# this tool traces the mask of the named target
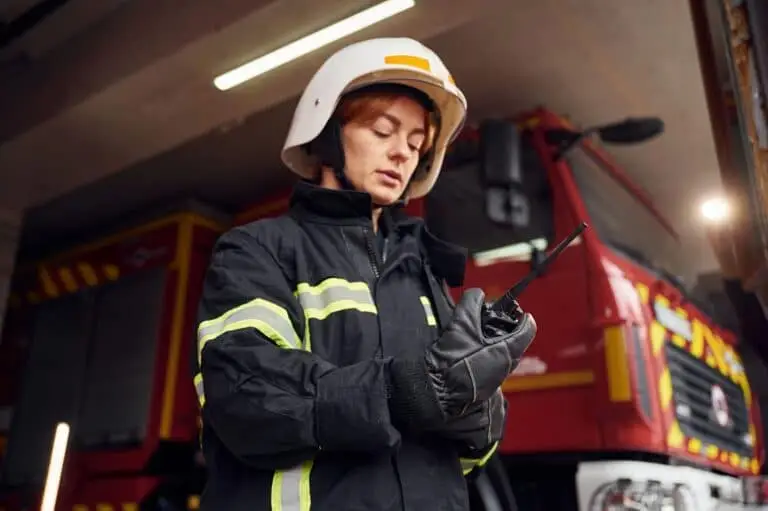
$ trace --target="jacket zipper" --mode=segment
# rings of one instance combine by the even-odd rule
[[[378,262],[372,240],[371,232],[368,228],[364,228],[364,233],[366,244],[366,248],[368,255],[369,263],[372,271],[377,281],[380,275],[379,269]]]
[[[378,286],[380,282],[380,275],[378,259],[373,244],[373,238],[370,230],[364,227],[364,233],[366,241],[366,247],[369,258],[369,263],[375,277],[372,293],[375,299]],[[395,472],[400,490],[400,501],[403,508],[405,508],[404,492],[401,473],[397,457],[394,454],[390,459],[391,466]],[[402,261],[414,256],[410,254],[406,254],[400,256],[387,267],[385,267],[385,274],[388,269],[396,267]],[[382,263],[386,263],[386,256],[388,245],[388,239],[385,238],[382,256]],[[378,349],[375,357],[381,357],[383,349],[380,336]],[[379,325],[379,333],[381,327],[379,318],[377,314],[377,322]]]

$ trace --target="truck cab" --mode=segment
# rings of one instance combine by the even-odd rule
[[[482,127],[468,129],[454,145],[436,186],[427,198],[409,205],[410,212],[424,217],[429,228],[438,236],[469,249],[469,260],[464,286],[452,290],[456,299],[466,287],[482,287],[489,299],[496,298],[543,262],[545,254],[583,221],[591,227],[569,245],[518,298],[522,307],[534,314],[540,329],[536,339],[503,388],[510,405],[508,421],[498,457],[520,509],[624,509],[609,503],[642,504],[650,500],[676,502],[674,509],[713,509],[723,505],[746,506],[745,488],[753,485],[764,459],[759,411],[741,361],[737,334],[720,326],[704,304],[698,304],[677,278],[687,264],[678,246],[675,231],[644,194],[599,146],[583,137],[566,120],[540,108],[507,121],[507,141],[499,130],[486,133]],[[489,185],[481,167],[512,161],[511,180],[504,186]],[[569,141],[562,136],[569,131],[577,135]]]

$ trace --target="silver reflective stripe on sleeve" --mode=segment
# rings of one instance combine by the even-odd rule
[[[311,505],[310,482],[310,476],[313,462],[310,460],[292,469],[275,471],[272,482],[271,495],[271,507],[272,511],[309,511]]]
[[[430,326],[436,326],[436,321],[431,304],[429,300],[426,296],[421,296],[420,300],[424,309],[425,314],[427,323]]]
[[[377,310],[372,295],[368,286],[365,282],[351,282],[338,278],[329,278],[314,286],[301,282],[297,287],[296,294],[303,308],[307,319],[324,319],[333,313],[345,310],[354,310],[376,314]]]
[[[201,355],[205,343],[216,338],[225,333],[247,328],[254,328],[281,347],[289,349],[296,349],[301,347],[301,343],[294,329],[287,311],[283,308],[264,299],[258,298],[230,310],[217,318],[202,322],[198,329],[198,355]]]

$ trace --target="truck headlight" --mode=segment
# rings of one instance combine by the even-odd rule
[[[768,503],[768,478],[765,476],[750,476],[742,479],[742,493],[745,503],[749,505],[763,505]]]
[[[686,487],[679,485],[669,488],[664,488],[658,481],[634,481],[627,479],[621,479],[606,484],[597,490],[590,501],[589,511],[694,511],[692,494]]]

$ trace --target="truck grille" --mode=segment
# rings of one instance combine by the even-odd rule
[[[687,437],[693,437],[702,441],[705,448],[712,443],[721,450],[745,456],[751,456],[753,452],[752,446],[747,442],[749,431],[749,414],[744,395],[740,387],[716,370],[683,349],[671,344],[666,344],[666,355],[670,371],[676,416],[683,434]]]

